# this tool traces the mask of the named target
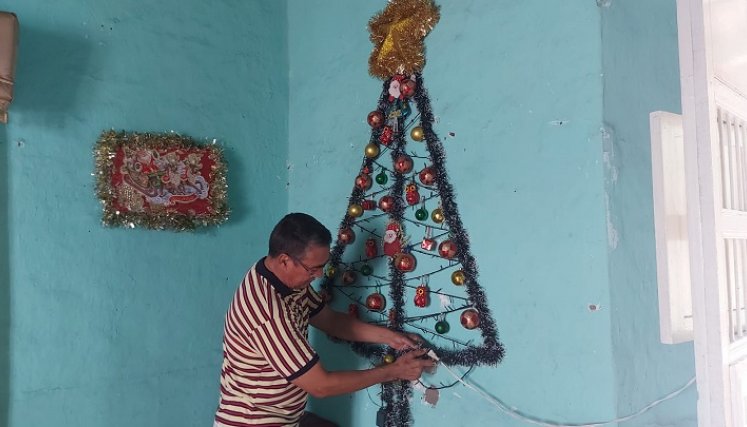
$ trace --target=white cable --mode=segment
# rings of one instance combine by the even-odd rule
[[[520,411],[509,407],[498,399],[464,380],[447,366],[441,362],[432,350],[426,354],[437,361],[458,381],[479,394],[499,409],[508,415],[518,420],[545,427],[597,427],[627,421],[637,417],[663,402],[671,399],[680,394],[693,384],[695,383],[696,378],[694,377],[687,382],[684,386],[649,404],[635,413],[612,420],[594,423],[576,424],[566,424],[549,421],[544,421],[533,416],[524,414]]]

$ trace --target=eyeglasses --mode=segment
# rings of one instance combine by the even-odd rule
[[[314,276],[321,272],[325,265],[325,264],[319,265],[321,266],[310,267],[308,266],[304,263],[298,258],[289,254],[288,255],[288,256],[301,266],[310,276]]]

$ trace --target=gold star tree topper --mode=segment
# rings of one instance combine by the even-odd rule
[[[424,39],[440,19],[439,7],[431,0],[390,0],[385,8],[369,21],[370,39],[375,46],[369,59],[369,71],[372,76],[386,79],[396,74],[410,74],[421,71],[425,63],[425,52]]]

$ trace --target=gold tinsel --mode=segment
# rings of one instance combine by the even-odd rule
[[[369,22],[370,38],[374,45],[369,61],[369,71],[372,76],[386,79],[396,74],[410,74],[421,71],[425,63],[425,52],[424,39],[440,19],[439,7],[431,0],[390,0],[385,9],[373,17]]]
[[[97,194],[103,204],[103,213],[102,222],[107,226],[120,226],[128,228],[142,227],[150,229],[170,229],[178,231],[191,230],[198,227],[215,225],[225,222],[229,216],[227,197],[228,186],[226,179],[227,169],[222,150],[217,144],[200,145],[188,137],[172,133],[157,134],[145,133],[117,132],[111,130],[102,132],[94,149]],[[118,149],[125,145],[132,149],[156,149],[199,148],[207,151],[210,159],[214,163],[211,171],[210,190],[211,214],[191,214],[155,209],[149,212],[117,210],[116,203],[119,197],[129,197],[112,186],[112,174],[114,170],[114,160]]]

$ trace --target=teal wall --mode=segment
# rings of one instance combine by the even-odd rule
[[[223,315],[237,284],[248,266],[266,250],[266,238],[276,219],[287,211],[286,187],[288,75],[285,2],[241,0],[214,2],[192,0],[140,1],[134,0],[0,1],[0,9],[16,11],[22,26],[15,96],[9,123],[0,138],[0,194],[3,198],[0,230],[11,230],[0,248],[3,286],[0,295],[0,370],[0,424],[13,427],[54,425],[63,427],[209,426],[217,403]],[[181,233],[101,228],[100,207],[94,193],[92,148],[100,132],[110,128],[143,131],[177,131],[202,140],[217,138],[225,148],[229,163],[230,203],[234,212],[228,224],[195,233]]]
[[[601,9],[604,68],[604,119],[606,124],[605,161],[606,186],[609,197],[610,261],[610,284],[613,313],[612,337],[615,350],[615,365],[618,394],[618,413],[627,415],[683,385],[695,375],[692,343],[665,346],[659,342],[658,310],[653,219],[649,124],[648,113],[658,110],[680,113],[680,94],[675,0],[630,0],[611,2],[609,6]],[[697,425],[696,408],[696,393],[694,385],[682,395],[664,404],[640,418],[621,425],[630,426],[693,426]]]
[[[469,378],[506,402],[545,419],[574,422],[615,418],[617,412],[616,375],[612,342],[602,140],[602,53],[599,10],[594,2],[503,1],[475,0],[467,1],[441,1],[442,20],[427,39],[428,54],[424,77],[438,120],[436,130],[442,137],[451,131],[457,135],[446,143],[447,165],[466,230],[470,232],[472,247],[507,354],[501,367],[479,369]],[[365,117],[376,105],[382,82],[367,75],[367,61],[371,48],[365,23],[385,2],[301,0],[289,2],[290,102],[290,210],[304,209],[318,215],[333,229],[341,220],[369,133]],[[524,426],[500,413],[472,391],[460,386],[444,391],[435,410],[413,401],[416,425]],[[314,408],[347,426],[374,426],[377,386],[369,391],[313,403]],[[327,344],[324,337],[316,338],[326,364],[333,366],[358,367],[367,366],[340,346]],[[601,310],[589,311],[589,304],[601,305]]]

